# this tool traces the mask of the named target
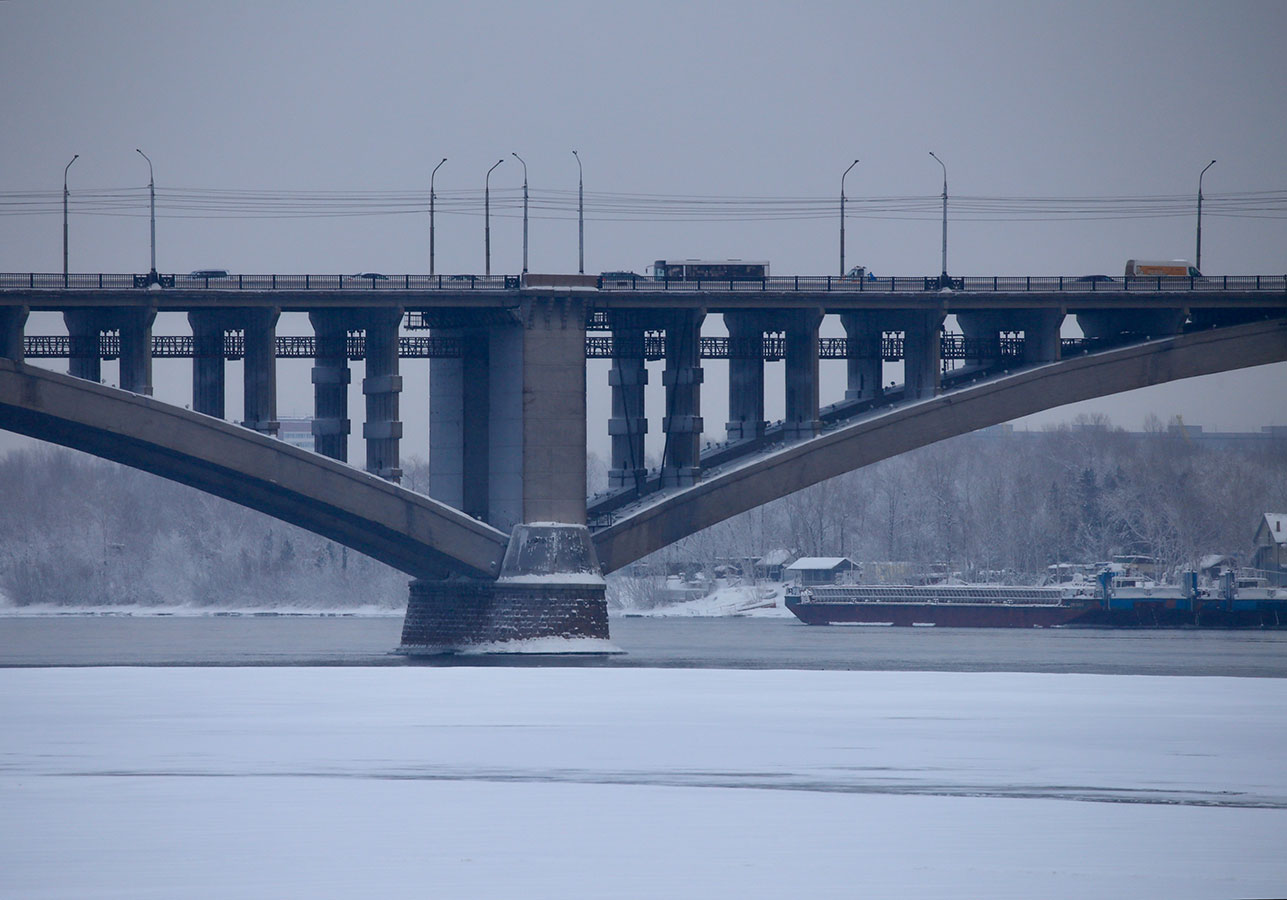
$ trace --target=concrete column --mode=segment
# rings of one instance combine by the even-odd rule
[[[157,311],[153,309],[129,309],[121,311],[118,318],[120,339],[119,378],[121,389],[148,396],[153,394],[152,375],[152,327]]]
[[[400,439],[402,435],[402,424],[399,418],[399,395],[402,389],[402,379],[399,373],[399,327],[403,314],[401,308],[368,312],[366,324],[366,375],[363,380],[363,392],[366,399],[366,421],[363,427],[367,453],[366,470],[395,483],[400,482],[402,471],[400,467]]]
[[[21,362],[24,358],[24,345],[25,325],[29,312],[27,307],[5,307],[0,309],[0,357],[11,359]]]
[[[847,386],[845,394],[845,400],[878,400],[883,394],[883,356],[882,347],[883,331],[879,319],[872,313],[861,312],[842,314],[841,321],[847,337]]]
[[[102,316],[99,312],[90,310],[69,310],[64,313],[64,319],[70,339],[69,375],[96,382],[102,382],[101,351],[100,337],[103,326]]]
[[[314,415],[312,425],[315,452],[343,462],[348,461],[348,438],[352,427],[348,414],[348,389],[352,378],[348,363],[346,311],[326,311],[310,312],[309,318],[315,334],[316,346],[315,364],[311,371],[311,381],[314,387]]]
[[[585,361],[586,307],[582,298],[556,297],[525,298],[522,303],[523,333],[523,510],[525,522],[553,522],[582,525],[586,523],[586,436]]]
[[[276,309],[250,309],[243,312],[245,353],[244,362],[244,426],[273,437],[277,435],[279,426],[276,407],[275,354],[275,329],[280,311]]]
[[[723,316],[729,337],[729,417],[726,423],[726,436],[729,441],[763,438],[766,426],[764,411],[764,365],[763,352],[765,324],[761,317],[753,313],[729,312]]]
[[[221,419],[225,419],[225,338],[228,324],[223,314],[206,311],[190,311],[187,316],[193,333],[194,346],[193,369],[193,398],[192,407],[195,411]]]
[[[478,422],[486,450],[480,454],[482,480],[486,490],[486,520],[495,527],[508,532],[524,520],[524,346],[525,330],[516,322],[490,327],[487,332],[486,368],[478,377],[487,394],[480,400],[487,417]]]
[[[700,389],[704,374],[700,365],[700,331],[705,312],[685,310],[674,312],[667,318],[666,337],[666,359],[663,377],[666,395],[666,411],[663,421],[665,448],[661,478],[662,487],[693,485],[700,479],[700,441],[703,429],[703,420],[700,413]]]
[[[819,370],[818,349],[819,329],[823,316],[821,310],[797,310],[788,315],[786,331],[785,401],[784,440],[808,439],[818,434],[821,426],[819,415]]]
[[[1058,361],[1061,357],[1061,327],[1065,314],[1061,311],[1038,310],[1028,314],[1025,318],[1024,327],[1024,362],[1028,364],[1037,364]]]
[[[461,357],[430,360],[430,495],[475,517],[489,521],[490,419],[491,394],[490,339],[488,328],[433,329],[432,336],[457,340],[463,349]]]
[[[967,354],[963,367],[968,370],[986,369],[1000,365],[1000,335],[1003,330],[1019,330],[1020,325],[1012,314],[989,311],[970,311],[957,313],[956,318],[962,334],[967,343]]]
[[[905,399],[925,399],[935,396],[939,388],[941,377],[941,328],[944,317],[940,312],[915,312],[904,314],[904,341]]]
[[[430,363],[429,402],[430,427],[429,434],[430,496],[458,509],[463,509],[463,469],[464,465],[463,422],[464,409],[463,396],[464,362],[462,358],[431,358]],[[434,338],[461,339],[461,344],[472,343],[463,340],[463,332],[456,329],[435,329],[431,333]]]
[[[648,428],[645,410],[645,387],[648,382],[648,373],[645,366],[644,331],[642,326],[613,328],[613,356],[608,378],[611,391],[611,416],[608,423],[611,446],[611,467],[609,473],[609,485],[612,489],[641,486],[647,473],[645,458],[645,438]]]

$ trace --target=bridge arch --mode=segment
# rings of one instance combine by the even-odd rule
[[[341,543],[418,578],[440,578],[446,573],[496,577],[509,536],[449,506],[323,456],[290,445],[239,426],[126,391],[0,358],[0,428],[79,450],[153,473],[257,510]]]
[[[621,518],[594,534],[596,552],[607,573],[716,523],[832,477],[947,438],[1062,405],[1176,380],[1287,360],[1287,319],[1276,319],[1166,338],[1038,366],[892,409],[717,474],[689,488],[671,493]]]

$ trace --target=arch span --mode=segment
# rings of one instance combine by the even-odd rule
[[[446,505],[320,455],[294,447],[244,428],[132,393],[0,358],[0,428],[76,449],[165,477],[260,511],[346,545],[418,578],[436,578],[447,572],[495,578],[509,536]]]
[[[680,539],[740,513],[835,476],[947,438],[1062,405],[1175,380],[1287,360],[1287,319],[1275,319],[1162,339],[1034,367],[890,410],[762,457],[647,505],[594,534],[596,550],[605,572],[611,572]]]

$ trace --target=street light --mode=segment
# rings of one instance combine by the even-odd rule
[[[845,195],[844,188],[845,178],[851,169],[858,164],[859,160],[855,159],[845,171],[842,175],[840,198],[840,276],[843,278],[846,273],[845,266]]]
[[[942,233],[942,269],[940,281],[940,287],[950,287],[947,265],[947,205],[948,201],[947,174],[946,166],[936,155],[932,150],[928,153],[942,166],[944,179],[942,196],[943,206]]]
[[[1195,267],[1200,273],[1201,269],[1201,223],[1202,201],[1203,197],[1202,190],[1202,177],[1209,168],[1215,164],[1216,160],[1213,160],[1202,169],[1199,178],[1199,182],[1197,212],[1196,257],[1195,262]]]
[[[68,281],[68,200],[69,194],[67,180],[67,175],[71,165],[78,159],[78,154],[75,154],[72,159],[65,168],[64,176],[63,209],[64,214],[63,229],[63,251],[64,273],[64,287],[67,287]]]
[[[494,169],[504,162],[502,158],[488,170],[485,180],[485,275],[490,276],[490,240],[489,183],[490,175]]]
[[[528,273],[528,191],[527,168],[525,162],[515,151],[511,154],[523,164],[524,175],[523,190],[523,253],[522,274]]]
[[[151,258],[150,279],[153,284],[158,282],[156,265],[155,208],[155,194],[153,168],[150,159],[141,150],[136,148],[137,152],[148,162],[149,168],[150,219],[150,236]]]
[[[435,270],[435,245],[434,222],[434,207],[435,203],[434,180],[437,170],[448,160],[444,157],[432,171],[431,176],[430,209],[430,237],[429,260],[429,274],[433,277]]]
[[[581,162],[577,150],[572,150],[572,154],[576,157],[578,165],[578,235],[579,257],[579,274],[584,274],[584,243],[583,190],[583,171]]]

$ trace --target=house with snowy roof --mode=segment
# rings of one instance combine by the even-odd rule
[[[835,584],[843,577],[860,568],[857,564],[845,557],[801,557],[784,568],[785,579],[805,586]]]
[[[1270,584],[1280,586],[1287,585],[1287,513],[1265,513],[1263,518],[1255,534],[1252,566],[1268,579]]]

